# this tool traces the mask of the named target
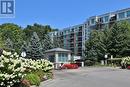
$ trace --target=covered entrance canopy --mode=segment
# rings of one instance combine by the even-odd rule
[[[45,55],[47,59],[48,57],[48,60],[56,64],[60,64],[69,63],[69,62],[71,59],[71,51],[69,50],[64,49],[60,48],[56,48],[52,49],[45,51]]]

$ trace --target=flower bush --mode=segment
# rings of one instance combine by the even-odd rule
[[[122,58],[122,60],[121,64],[130,64],[130,57],[126,57]]]
[[[130,57],[125,57],[123,58],[122,59],[121,64],[123,68],[129,68],[130,64]]]
[[[14,87],[15,84],[20,83],[23,78],[29,73],[34,72],[32,71],[43,70],[41,71],[45,72],[49,71],[53,69],[53,65],[52,63],[48,61],[43,59],[35,60],[29,59],[25,59],[21,57],[18,57],[20,56],[16,53],[7,52],[3,50],[2,55],[0,57],[0,87]]]

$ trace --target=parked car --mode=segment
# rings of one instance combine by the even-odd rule
[[[80,67],[78,65],[73,63],[74,64],[63,64],[61,67],[61,69],[78,69]]]

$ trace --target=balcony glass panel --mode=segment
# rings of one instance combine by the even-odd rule
[[[95,23],[95,19],[91,19],[91,24],[94,24]]]
[[[130,11],[127,11],[127,17],[130,17]]]
[[[109,20],[109,16],[105,16],[104,18],[104,22],[108,22]]]
[[[118,14],[119,18],[120,19],[125,18],[125,12],[122,12]]]

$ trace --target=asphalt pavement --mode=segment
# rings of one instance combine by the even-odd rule
[[[93,67],[89,68],[86,67],[82,68],[71,70],[58,70],[54,71],[54,73],[55,75],[53,80],[49,80],[40,84],[42,85],[39,87],[130,87],[130,70],[124,70],[116,68],[104,67]]]

